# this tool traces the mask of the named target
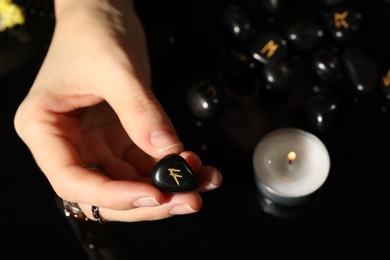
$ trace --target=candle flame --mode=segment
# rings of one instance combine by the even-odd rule
[[[295,152],[294,151],[290,151],[287,156],[289,164],[290,164],[295,160],[297,156]]]

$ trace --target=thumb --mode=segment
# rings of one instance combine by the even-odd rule
[[[115,91],[109,91],[106,95],[106,100],[112,107],[118,116],[125,130],[134,143],[143,151],[153,157],[158,159],[172,153],[179,153],[183,151],[183,146],[170,119],[151,89],[142,85],[137,79],[132,78],[124,83],[120,84]]]

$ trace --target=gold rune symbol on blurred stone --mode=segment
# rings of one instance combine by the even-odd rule
[[[217,90],[211,85],[209,85],[207,89],[207,94],[208,92],[209,96],[215,98],[217,95]]]
[[[347,11],[342,12],[344,13],[335,13],[334,16],[334,21],[336,28],[343,27],[347,29],[349,28],[349,24],[347,23],[346,18],[349,14],[349,12]]]
[[[181,178],[184,176],[174,173],[176,172],[180,172],[180,170],[178,169],[172,168],[168,168],[168,170],[170,173],[169,175],[174,178],[175,181],[177,185],[181,185],[180,184],[177,178]]]
[[[272,56],[278,48],[280,46],[277,44],[272,40],[269,40],[265,46],[260,50],[260,54],[265,55],[263,54],[267,53],[266,56],[268,58],[272,57]]]
[[[386,75],[386,76],[383,77],[383,83],[385,87],[389,87],[390,85],[390,69],[389,69]]]

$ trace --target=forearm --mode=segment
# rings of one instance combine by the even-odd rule
[[[80,11],[80,12],[97,13],[104,13],[108,14],[117,15],[123,13],[134,12],[133,4],[133,0],[54,0],[55,11],[55,15],[57,19],[61,19],[65,15],[71,14]]]
[[[149,61],[148,57],[146,39],[142,24],[137,14],[132,0],[54,0],[56,21],[56,26],[49,52],[51,56],[58,56],[66,53],[68,57],[72,54],[76,61],[71,61],[78,65],[88,61],[72,53],[78,53],[80,48],[84,49],[88,48],[88,53],[95,59],[105,59],[107,55],[114,58],[116,64],[121,64],[122,68],[126,68],[127,71],[136,75],[138,81],[142,81],[144,85],[150,87]],[[92,69],[96,65],[92,66],[83,67],[84,69]]]

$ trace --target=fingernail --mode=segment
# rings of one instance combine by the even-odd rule
[[[182,204],[184,205],[180,205],[173,207],[170,211],[170,213],[173,215],[180,215],[193,213],[197,212],[187,204]]]
[[[165,128],[167,129],[160,129],[153,132],[150,136],[150,140],[151,144],[157,148],[158,148],[158,153],[162,153],[167,150],[173,147],[178,146],[182,146],[182,145],[178,140],[173,130],[169,128]]]
[[[204,186],[204,187],[199,191],[204,192],[208,191],[213,190],[220,187],[221,185],[222,179],[222,175],[218,174],[213,174],[211,179],[210,182],[205,185]]]
[[[161,205],[155,198],[156,197],[143,197],[145,198],[140,198],[134,202],[133,201],[133,206],[138,207],[151,207]]]
[[[216,185],[210,182],[211,183],[209,183],[205,186],[204,187],[199,189],[200,194],[201,193],[210,191],[215,189],[219,187],[219,186]]]
[[[217,188],[220,186],[214,185],[214,184],[210,182],[210,183],[207,184],[204,188],[205,191],[209,191]]]

